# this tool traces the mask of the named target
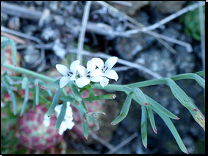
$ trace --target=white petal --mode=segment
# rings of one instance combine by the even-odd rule
[[[106,72],[105,75],[107,77],[111,79],[115,79],[117,82],[118,77],[117,73],[113,70],[110,70]]]
[[[60,126],[59,129],[59,135],[62,135],[63,133],[67,128],[67,127],[64,121],[63,121]]]
[[[65,76],[61,78],[60,81],[60,88],[62,88],[70,81],[70,77],[69,76]]]
[[[92,60],[96,65],[96,67],[97,65],[100,70],[103,68],[104,64],[103,60],[99,58],[93,58]]]
[[[50,124],[50,116],[49,116],[45,114],[44,117],[43,123],[47,128]]]
[[[94,76],[98,76],[102,75],[102,73],[100,69],[96,69],[89,75]]]
[[[91,76],[90,80],[93,82],[99,82],[104,78],[101,76]]]
[[[107,69],[110,70],[116,63],[118,59],[117,57],[111,57],[108,59],[107,60],[105,63],[105,66],[109,68]]]
[[[74,74],[77,70],[76,66],[80,64],[80,61],[78,60],[74,61],[70,66],[70,69]]]
[[[57,64],[56,67],[56,68],[59,72],[60,73],[65,76],[67,76],[67,75],[70,71],[66,66],[61,64]]]
[[[100,82],[100,83],[102,87],[106,86],[109,82],[109,79],[105,78],[103,78]]]
[[[76,73],[71,76],[70,80],[76,80]]]
[[[81,75],[82,76],[86,76],[86,68],[85,67],[81,65],[77,65],[76,67],[78,71]]]
[[[62,106],[62,105],[56,105],[56,107],[54,109],[59,116]]]
[[[72,120],[66,120],[65,122],[66,126],[68,129],[72,129],[75,124]]]
[[[93,72],[91,71],[95,70],[96,67],[95,62],[94,62],[91,60],[87,62],[87,71]]]
[[[78,86],[80,88],[81,88],[90,83],[90,80],[85,77],[83,77],[76,80],[77,87]]]

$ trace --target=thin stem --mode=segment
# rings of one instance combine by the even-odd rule
[[[14,71],[19,72],[23,74],[26,74],[32,76],[36,78],[38,78],[44,81],[50,82],[51,83],[55,81],[55,79],[51,78],[46,76],[30,70],[20,67],[16,67],[12,65],[6,63],[5,62],[2,66],[6,68],[10,69]]]

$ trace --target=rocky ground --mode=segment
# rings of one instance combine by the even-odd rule
[[[197,38],[198,33],[196,29],[199,29],[199,15],[192,19],[196,31],[190,31],[185,22],[188,17],[181,16],[172,20],[152,31],[153,32],[191,45],[192,49],[188,49],[184,46],[152,35],[147,33],[140,33],[127,37],[120,35],[112,35],[113,32],[121,33],[136,27],[126,17],[126,15],[139,22],[141,27],[152,25],[187,6],[199,2],[175,1],[161,1],[155,2],[143,1],[125,1],[126,3],[109,2],[110,5],[118,9],[120,12],[113,11],[108,7],[96,2],[92,2],[84,42],[84,50],[95,53],[100,52],[109,55],[118,57],[122,59],[142,66],[147,68],[163,77],[167,77],[184,73],[192,73],[203,70],[200,38]],[[71,62],[76,57],[72,52],[77,46],[80,28],[84,10],[85,2],[51,1],[8,1],[6,2],[1,2],[1,35],[8,36],[16,36],[17,49],[21,56],[21,66],[39,72],[46,72],[54,68],[56,64],[63,60],[68,54]],[[106,109],[106,119],[104,125],[95,136],[90,136],[93,141],[73,140],[69,134],[65,133],[67,148],[70,149],[70,153],[97,153],[102,154],[106,153],[129,154],[143,154],[155,153],[159,154],[176,153],[182,153],[169,130],[159,116],[155,115],[155,119],[157,130],[157,136],[152,130],[150,123],[148,123],[148,139],[147,150],[142,144],[140,131],[141,125],[141,107],[135,102],[132,103],[127,117],[116,127],[110,125],[111,122],[119,111],[118,111],[125,99],[125,95],[117,91],[117,103],[115,108],[111,100],[107,100],[106,104],[109,108]],[[205,135],[203,130],[194,120],[189,112],[175,98],[168,87],[164,85],[156,85],[158,86],[143,87],[142,91],[179,117],[181,119],[173,122],[190,154],[191,153],[205,153]],[[204,89],[199,86],[194,80],[181,80],[176,82],[192,99],[199,109],[204,113]],[[120,78],[117,83],[122,84],[126,84],[156,78],[143,70],[135,68],[128,68],[128,69],[117,71]],[[88,60],[91,56],[83,55],[84,59]],[[123,147],[118,147],[119,143],[123,143]],[[120,67],[123,65],[118,63],[116,67]],[[19,31],[22,35],[17,35]],[[194,15],[198,13],[198,8],[197,10]]]

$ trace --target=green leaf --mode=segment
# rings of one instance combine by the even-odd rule
[[[205,89],[205,80],[203,78],[196,74],[193,74],[194,79],[198,82],[199,85]]]
[[[2,52],[1,61],[1,65],[5,62],[6,58],[6,56],[4,51],[1,47],[1,54]]]
[[[85,138],[88,139],[89,131],[88,123],[86,114],[84,114],[83,117],[83,125],[82,123],[83,129],[83,133]]]
[[[46,90],[48,93],[51,98],[53,95],[51,90]]]
[[[47,113],[46,113],[49,117],[51,115],[58,101],[60,96],[61,88],[59,88],[57,89],[55,94],[51,105]]]
[[[101,95],[92,97],[91,95],[91,97],[89,96],[88,98],[84,98],[83,101],[84,102],[89,101],[90,103],[95,100],[102,100],[115,99],[116,97],[116,95],[114,94],[109,94],[105,95]]]
[[[2,96],[3,96],[5,91],[5,87],[3,85],[1,88],[1,98],[2,100]]]
[[[27,101],[28,103],[29,90],[28,83],[25,88],[25,97],[23,103],[22,110],[21,108],[20,116],[22,116],[24,111],[26,107]]]
[[[162,113],[168,117],[175,119],[177,119],[178,121],[179,118],[168,110],[161,105],[157,102],[151,98],[149,96],[145,95],[148,102],[150,106],[148,107],[150,107],[155,111],[156,110],[160,112],[161,113]]]
[[[16,109],[17,111],[16,104],[16,100],[15,95],[12,91],[10,95],[12,99],[13,112],[15,116],[17,112]]]
[[[35,102],[37,106],[39,103],[39,85],[38,87],[39,80],[37,79],[35,79],[35,86],[36,84],[35,91]]]
[[[132,92],[130,92],[127,96],[125,101],[120,112],[120,114],[117,118],[113,120],[111,124],[114,125],[118,124],[119,123],[127,116],[130,106],[132,98],[134,93]]]
[[[142,111],[141,124],[141,130],[142,142],[145,148],[147,148],[147,116],[146,109],[144,105],[140,106],[142,107]]]
[[[149,107],[147,107],[149,117],[150,121],[153,131],[157,134],[157,131],[154,118],[153,112],[151,108]]]
[[[57,80],[52,83],[48,84],[43,84],[41,81],[41,88],[48,90],[51,90],[55,89],[59,87],[59,83],[60,79]]]
[[[193,103],[192,105],[192,102],[186,94],[173,80],[169,78],[167,78],[167,81],[170,87],[173,94],[179,101],[183,106],[190,110],[192,110],[196,109],[194,105]]]
[[[15,43],[11,38],[10,40],[12,53],[12,61],[14,65],[15,67],[16,65],[16,61],[17,51]]]
[[[182,141],[182,140],[179,135],[174,125],[170,119],[166,116],[163,114],[162,114],[157,110],[155,110],[157,114],[161,117],[166,124],[173,135],[176,141],[180,148],[183,152],[188,154],[188,152],[185,146]]]
[[[135,98],[136,98],[138,103],[142,105],[147,105],[148,106],[149,105],[146,99],[145,95],[139,88],[135,87],[132,88],[132,89],[134,93]]]
[[[82,98],[79,91],[78,90],[77,86],[76,85],[73,81],[70,81],[70,86],[73,94],[76,100],[80,102],[82,101]]]
[[[10,85],[13,85],[13,81],[10,77],[6,75],[5,77]]]
[[[67,103],[68,102],[65,102],[62,104],[61,111],[58,117],[55,125],[56,129],[58,129],[59,128],[61,124],[64,119],[66,113]]]
[[[24,77],[22,81],[22,89],[25,89],[28,84],[28,78],[26,77]]]
[[[197,111],[189,110],[189,111],[195,120],[204,130],[205,132],[205,120],[199,112],[199,110]]]
[[[8,84],[6,82],[4,78],[2,76],[1,82],[2,80],[3,85],[6,89],[10,96],[12,100],[13,110],[14,115],[16,115],[16,100],[15,96],[13,92],[10,88]],[[3,92],[2,89],[1,92]]]

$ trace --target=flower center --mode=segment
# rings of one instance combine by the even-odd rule
[[[71,77],[73,74],[72,72],[69,72],[67,75]]]
[[[109,67],[104,66],[102,69],[102,73],[103,71],[105,73],[108,68]]]

